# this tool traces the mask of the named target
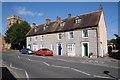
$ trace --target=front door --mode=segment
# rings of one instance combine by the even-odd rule
[[[62,55],[61,54],[62,47],[60,43],[58,43],[58,55]]]
[[[89,51],[88,44],[89,43],[85,42],[83,43],[82,44],[82,56],[89,56]]]

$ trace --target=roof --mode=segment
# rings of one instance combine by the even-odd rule
[[[97,27],[100,19],[101,13],[103,11],[95,11],[97,12],[86,13],[88,14],[83,14],[70,18],[68,18],[61,20],[65,22],[64,26],[60,26],[60,23],[56,22],[57,21],[52,22],[48,25],[45,26],[47,26],[45,30],[44,29],[45,24],[42,24],[37,26],[33,28],[31,28],[31,30],[25,35],[27,36],[31,36],[40,35],[53,33],[62,32],[69,31],[77,29],[87,28],[92,27]],[[81,19],[79,24],[77,24],[76,25],[75,20],[77,16],[80,20]],[[35,30],[35,29],[37,29],[36,33]]]

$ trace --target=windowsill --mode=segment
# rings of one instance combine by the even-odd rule
[[[87,37],[81,37],[84,38],[89,38]]]

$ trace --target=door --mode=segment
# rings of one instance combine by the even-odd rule
[[[85,56],[89,56],[89,46],[88,42],[83,42],[82,45],[82,57]]]
[[[84,55],[87,56],[88,56],[88,44],[86,43],[83,44],[84,48]]]
[[[62,50],[61,52],[62,49],[62,47],[61,43],[58,43],[58,55],[61,55]]]

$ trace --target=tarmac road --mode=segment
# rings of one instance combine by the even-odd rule
[[[70,57],[54,56],[40,56],[32,55],[20,54],[19,52],[17,53],[4,53],[2,54],[3,64],[7,65],[7,66],[15,72],[19,77],[17,78],[26,78],[30,80],[30,79],[35,78],[95,78],[113,79],[118,80],[118,68],[120,67],[111,66],[109,62],[109,64],[107,64],[103,61],[95,61],[91,60],[87,61],[79,60],[75,57],[71,58]],[[104,73],[104,71],[109,71],[109,73],[107,74]],[[116,65],[118,64],[116,63],[115,63]]]

